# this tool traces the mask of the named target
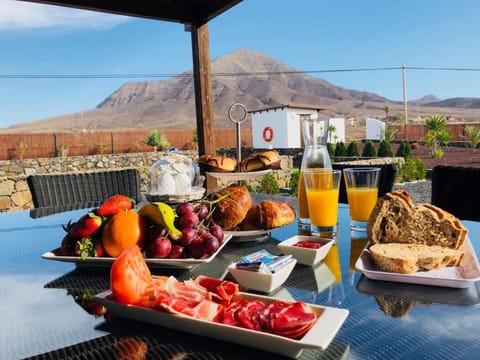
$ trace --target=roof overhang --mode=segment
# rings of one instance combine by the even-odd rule
[[[280,104],[272,106],[266,107],[261,108],[249,111],[248,112],[252,114],[256,113],[272,111],[288,109],[310,110],[313,110],[319,112],[325,110],[330,110],[327,108],[322,106],[309,104],[294,103],[291,103],[287,104]]]
[[[243,0],[138,0],[134,1],[122,0],[63,0],[59,1],[43,0],[20,0],[23,1],[51,5],[103,12],[121,15],[161,20],[182,23],[186,24],[191,23],[199,25],[206,23],[217,16],[231,8]]]

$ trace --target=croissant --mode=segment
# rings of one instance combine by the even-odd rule
[[[280,167],[281,160],[279,155],[277,151],[273,150],[268,150],[259,153],[250,155],[241,161],[241,171],[245,172],[262,170],[269,169],[276,169]]]
[[[231,230],[237,227],[244,219],[248,211],[252,205],[252,198],[250,192],[245,186],[239,185],[232,185],[209,195],[210,200],[215,200],[225,196],[216,206],[212,214],[212,219],[225,230]]]
[[[263,200],[249,209],[245,218],[239,226],[241,230],[267,230],[272,229],[293,223],[296,217],[294,209],[289,205],[280,201],[270,200]]]

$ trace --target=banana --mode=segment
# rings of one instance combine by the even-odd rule
[[[178,240],[182,236],[182,232],[174,226],[175,214],[174,210],[167,204],[160,202],[146,203],[139,211],[139,215],[144,216],[166,229],[170,237],[174,240]]]

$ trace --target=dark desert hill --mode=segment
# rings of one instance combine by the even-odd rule
[[[213,90],[216,127],[228,127],[235,126],[228,120],[227,113],[230,105],[237,102],[243,103],[250,110],[281,104],[294,103],[302,103],[329,107],[324,116],[354,117],[358,118],[373,117],[383,118],[385,114],[385,106],[391,106],[391,116],[403,111],[403,105],[372,93],[339,87],[321,79],[299,72],[263,53],[245,49],[241,49],[216,59],[212,63]],[[192,71],[187,71],[169,79],[126,83],[101,102],[96,109],[35,121],[17,124],[10,127],[8,131],[36,131],[96,129],[161,128],[196,128]],[[466,118],[476,118],[476,113],[465,107],[450,109],[431,106],[442,105],[438,98],[429,95],[410,112],[411,117],[438,114],[452,114]],[[428,107],[424,105],[429,99]],[[243,126],[250,126],[248,122]]]

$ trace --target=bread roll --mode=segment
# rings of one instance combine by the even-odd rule
[[[246,215],[252,204],[252,198],[250,193],[246,187],[241,185],[231,185],[221,190],[208,195],[210,200],[222,199],[215,206],[215,208],[212,214],[212,219],[225,230],[233,230],[244,220]]]
[[[199,165],[203,170],[211,172],[232,172],[236,171],[237,167],[237,160],[233,158],[224,156],[216,155],[203,155],[199,157],[198,162]]]
[[[378,200],[376,205],[372,212],[367,225],[367,235],[370,242],[374,244],[383,243],[402,243],[432,245],[437,245],[453,249],[457,249],[461,247],[465,240],[467,235],[467,230],[457,218],[451,214],[435,206],[428,204],[420,204],[415,206],[408,192],[401,190],[397,190],[392,193],[388,193],[383,197]]]
[[[241,171],[243,172],[258,171],[268,169],[276,169],[280,167],[281,159],[277,151],[273,150],[268,150],[259,153],[253,154],[247,157],[241,161]]]
[[[267,230],[272,229],[293,223],[296,215],[294,209],[289,205],[280,201],[270,200],[263,200],[249,209],[244,220],[240,225],[240,230]]]
[[[369,249],[370,254],[377,267],[383,271],[407,274],[415,273],[420,270],[429,270],[441,268],[448,266],[458,266],[463,258],[463,252],[461,251],[434,245],[395,243],[389,243],[387,244],[378,244],[372,245]]]

